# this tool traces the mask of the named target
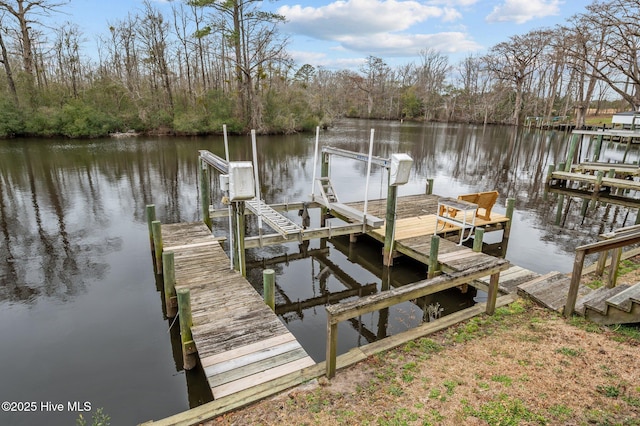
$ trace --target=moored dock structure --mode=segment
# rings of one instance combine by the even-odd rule
[[[320,177],[314,179],[311,201],[268,204],[260,197],[255,163],[231,162],[206,151],[200,151],[200,194],[203,223],[163,224],[156,220],[154,207],[148,206],[147,217],[157,273],[162,274],[167,317],[179,316],[184,367],[188,368],[198,363],[202,366],[214,398],[212,402],[153,424],[193,424],[320,376],[332,377],[338,369],[357,362],[376,353],[483,313],[492,314],[497,307],[514,301],[516,285],[540,275],[512,265],[505,258],[515,200],[508,200],[506,212],[500,213],[493,208],[499,195],[493,191],[462,195],[456,198],[434,196],[432,179],[426,194],[398,197],[396,188],[407,178],[411,160],[405,154],[385,159],[364,155],[334,148],[323,148],[320,164]],[[327,306],[326,360],[315,363],[277,316],[278,306],[273,306],[273,276],[266,270],[263,297],[245,279],[248,265],[245,253],[248,249],[313,239],[328,239],[340,235],[350,235],[352,242],[382,244],[380,263],[390,267],[397,256],[408,256],[426,266],[427,278],[411,284],[379,291],[375,285],[354,286],[333,298],[319,299],[309,303],[334,303]],[[486,301],[398,334],[337,354],[337,325],[369,312],[381,311],[404,302],[412,302],[445,289],[474,286],[487,292]],[[330,177],[329,158],[332,154],[350,158],[386,168],[391,177],[386,199],[349,203],[341,203]],[[228,218],[230,224],[228,258],[212,229],[215,218]],[[211,182],[214,172],[218,172],[227,208],[215,209],[211,206]],[[502,231],[502,240],[497,245],[497,257],[485,253],[484,232]],[[246,235],[246,217],[252,215],[259,221],[258,235]],[[309,209],[320,209],[320,225],[313,228],[307,219]],[[295,211],[300,219],[290,218]],[[343,296],[351,299],[337,303]],[[469,239],[469,247],[461,243]]]
[[[570,137],[565,161],[557,165],[549,165],[547,173],[547,183],[552,191],[565,190],[575,191],[576,196],[588,196],[597,200],[600,196],[621,198],[621,203],[628,199],[634,199],[639,201],[638,192],[640,188],[640,169],[638,163],[640,156],[638,149],[640,145],[640,129],[636,129],[635,125],[628,129],[574,130]]]

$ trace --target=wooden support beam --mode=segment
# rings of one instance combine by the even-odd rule
[[[566,164],[564,168],[564,171],[568,172],[571,170],[571,166],[575,156],[578,144],[581,139],[580,135],[573,133],[572,137],[567,155],[566,162]]]
[[[513,218],[515,206],[515,198],[508,198],[506,204],[506,211],[505,215],[509,219],[504,226],[502,242],[501,243],[501,257],[505,258],[507,252]]]
[[[239,269],[237,270],[243,275],[241,276],[246,277],[246,262],[245,239],[245,217],[244,213],[245,209],[245,203],[242,201],[236,203],[236,218],[237,224],[236,235],[238,243],[237,252],[238,265]]]
[[[150,204],[146,206],[145,213],[146,219],[148,226],[149,235],[151,252],[154,253],[153,227],[152,224],[156,219],[156,213],[154,204]]]
[[[273,310],[275,310],[275,271],[272,269],[265,269],[263,272],[263,297],[267,305]]]
[[[177,301],[175,285],[176,281],[175,276],[175,264],[174,253],[166,251],[163,254],[163,280],[166,314],[168,318],[174,318],[177,313]]]
[[[565,304],[564,312],[564,316],[568,318],[573,314],[575,307],[577,299],[578,291],[582,274],[586,252],[585,250],[577,250],[576,253],[570,285],[566,303]]]
[[[201,158],[199,159],[200,167],[200,171],[199,175],[200,179],[199,185],[200,191],[200,200],[202,219],[207,226],[211,231],[212,227],[212,220],[210,216],[211,195],[211,191],[209,169],[209,165]]]
[[[389,185],[388,190],[386,207],[385,226],[385,237],[383,251],[383,266],[392,266],[393,264],[392,247],[395,234],[396,218],[396,211],[398,187]]]
[[[497,298],[499,282],[500,270],[490,276],[490,279],[488,291],[486,305],[486,313],[489,315],[493,315],[495,311],[496,302]]]
[[[186,288],[180,288],[177,292],[178,309],[181,341],[183,356],[183,368],[188,371],[196,366],[196,359],[194,355],[196,351],[191,330],[193,324],[191,308],[190,290]]]
[[[426,190],[426,195],[432,195],[433,193],[434,180],[433,178],[429,178],[427,179]]]
[[[152,228],[154,247],[155,256],[156,272],[158,274],[162,274],[162,259],[163,245],[161,227],[161,222],[156,220],[152,222]]]
[[[619,265],[621,259],[622,253],[622,246],[612,250],[612,256],[610,268],[606,288],[614,288],[617,284]]]
[[[508,261],[501,259],[497,259],[489,266],[475,267],[430,279],[425,280],[379,293],[359,298],[355,300],[332,305],[326,307],[327,316],[326,374],[328,378],[335,376],[337,343],[337,327],[338,323],[358,316],[377,311],[411,300],[464,284],[469,283],[476,279],[490,275],[496,293],[490,295],[493,299],[492,305],[487,301],[487,312],[495,310],[499,271],[508,269],[510,265]]]
[[[439,245],[440,237],[437,235],[432,235],[431,237],[429,258],[428,267],[428,278],[432,278],[436,276],[438,271],[438,264],[439,266],[438,259]]]
[[[478,227],[476,227],[475,230],[473,245],[473,251],[476,252],[482,252],[483,244],[484,232],[484,228]]]
[[[321,238],[319,239],[329,238],[337,236],[353,234],[362,232],[362,224],[350,224],[346,225],[343,225],[304,230],[298,236],[299,241],[304,241]],[[267,235],[248,237],[245,238],[245,249],[255,248],[278,244],[290,243],[292,241],[285,239],[281,234],[267,234]]]

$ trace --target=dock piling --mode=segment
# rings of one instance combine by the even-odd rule
[[[476,227],[475,230],[473,245],[473,251],[476,252],[482,252],[484,233],[484,228],[478,227]]]
[[[156,274],[162,274],[163,269],[162,266],[162,258],[163,246],[161,228],[161,222],[156,220],[152,221],[152,229],[154,250],[155,254],[156,268]]]
[[[201,212],[203,220],[209,229],[212,229],[212,220],[210,216],[210,212],[209,208],[211,204],[211,192],[209,172],[209,166],[200,157],[200,190]]]
[[[174,252],[164,252],[162,256],[163,258],[163,277],[166,313],[168,318],[174,318],[177,313],[177,304],[175,284],[175,267]]]
[[[426,195],[432,195],[433,193],[434,180],[433,178],[429,178],[428,180],[427,178],[426,191]]]
[[[150,242],[150,247],[153,254],[154,252],[154,248],[153,231],[152,222],[156,220],[155,204],[150,204],[146,206],[145,213],[146,218],[148,226]]]
[[[439,245],[440,237],[436,235],[431,236],[430,248],[428,270],[428,278],[432,278],[436,276],[438,267],[438,259]]]
[[[275,271],[272,269],[265,269],[263,272],[263,295],[265,302],[271,309],[275,311]]]
[[[490,275],[490,279],[487,297],[486,308],[486,313],[489,315],[493,315],[495,311],[498,289],[500,272]]]
[[[385,236],[383,252],[383,266],[393,266],[393,256],[392,249],[395,232],[395,226],[397,199],[398,187],[394,185],[388,185],[388,191],[386,208],[385,227]]]
[[[500,257],[504,258],[506,256],[512,223],[515,206],[515,198],[508,198],[506,204],[506,211],[505,216],[509,219],[504,226],[503,237],[501,244],[501,253]]]
[[[182,288],[177,291],[178,310],[183,359],[183,366],[185,370],[189,370],[195,367],[196,361],[194,354],[196,353],[196,349],[191,330],[193,324],[191,308],[190,290],[186,288]]]

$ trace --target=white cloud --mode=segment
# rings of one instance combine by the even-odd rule
[[[283,6],[278,9],[278,13],[284,15],[288,21],[285,28],[294,33],[303,34],[326,40],[333,40],[342,35],[357,34],[361,35],[402,31],[431,18],[439,18],[448,22],[460,18],[460,14],[454,9],[426,5],[416,1],[386,0],[340,0],[321,7]]]
[[[323,53],[304,51],[299,51],[290,51],[289,53],[296,64],[300,65],[305,64],[311,64],[316,67],[320,66],[329,69],[354,69],[360,66],[364,62],[364,58],[360,57],[356,58],[339,58],[331,57]]]
[[[429,3],[433,5],[437,5],[458,6],[470,6],[476,4],[480,0],[431,0]]]
[[[522,24],[531,20],[548,16],[558,15],[560,11],[559,6],[562,2],[559,0],[506,0],[503,4],[494,7],[493,11],[485,18],[489,22],[514,22],[518,24]]]
[[[442,0],[432,1],[425,4],[410,0],[339,0],[321,7],[283,6],[278,9],[278,13],[284,15],[288,21],[284,29],[294,34],[305,35],[313,39],[337,43],[332,47],[358,52],[367,55],[404,57],[417,55],[422,49],[429,48],[445,53],[453,53],[475,51],[481,48],[466,32],[440,28],[440,33],[424,34],[424,22],[431,19],[436,19],[450,27],[450,23],[462,19],[462,14],[450,5],[471,4],[477,0],[460,0],[446,2],[447,7],[438,7],[433,4],[445,4]],[[299,51],[297,55],[292,55],[297,62],[305,56]],[[308,57],[310,63],[322,62],[321,58]],[[430,24],[429,28],[437,27]]]
[[[351,50],[383,56],[413,56],[418,54],[422,49],[432,49],[444,53],[455,53],[475,51],[483,48],[478,44],[469,38],[465,33],[457,32],[444,32],[433,34],[398,34],[382,33],[373,35],[368,37],[353,36],[345,36],[340,39],[342,45]]]

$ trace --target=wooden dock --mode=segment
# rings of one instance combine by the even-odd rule
[[[431,236],[435,234],[442,236],[459,234],[460,228],[453,225],[439,223],[436,232],[436,214],[439,196],[433,195],[422,195],[400,197],[398,201],[395,236],[393,248],[395,252],[408,256],[426,265],[431,261],[429,256],[431,243]],[[453,242],[442,238],[438,254],[438,262],[444,272],[455,272],[487,262],[495,261],[495,257],[480,252],[476,252],[464,246],[460,246]],[[476,217],[476,226],[491,231],[503,229],[510,219],[504,215],[492,212],[489,220]],[[368,208],[373,215],[385,217],[386,200],[374,200],[369,202]],[[384,228],[371,230],[367,235],[383,243],[386,235]],[[362,208],[361,203],[350,203],[355,208]]]
[[[214,398],[217,399],[284,376],[315,364],[302,347],[246,279],[239,273],[230,269],[229,260],[219,243],[203,222],[162,225],[163,252],[174,252],[176,290],[188,288],[190,292],[193,325],[191,329],[196,349]]]

